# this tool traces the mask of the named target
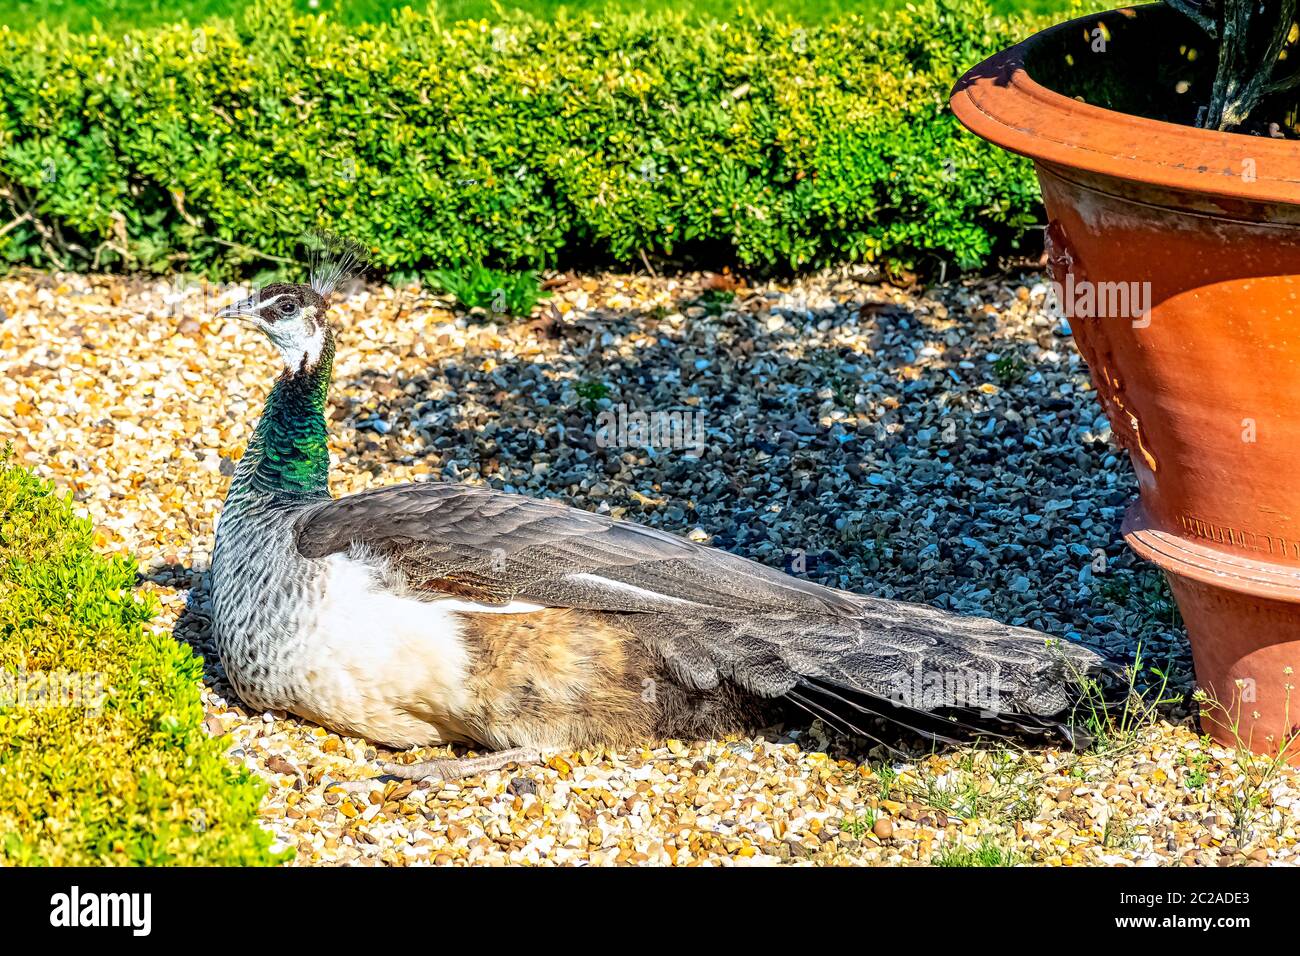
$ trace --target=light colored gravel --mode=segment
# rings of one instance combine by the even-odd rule
[[[336,313],[341,345],[332,408],[335,493],[408,480],[481,480],[670,529],[839,586],[985,614],[1084,640],[1128,660],[1140,639],[1148,659],[1167,661],[1179,695],[1191,685],[1186,645],[1159,577],[1126,554],[1117,530],[1124,503],[1135,492],[1127,464],[1112,447],[1073,344],[1041,310],[1043,289],[1035,278],[955,284],[909,293],[854,274],[736,288],[724,277],[610,277],[555,277],[551,302],[530,322],[493,321],[412,289],[361,287]],[[208,730],[228,738],[231,756],[271,781],[263,815],[299,863],[919,863],[980,851],[985,860],[1053,864],[1271,863],[1296,860],[1296,778],[1286,769],[1259,784],[1262,766],[1201,742],[1186,723],[1187,705],[1166,706],[1163,720],[1098,753],[960,749],[906,761],[876,753],[870,762],[816,725],[726,741],[676,742],[638,752],[561,754],[544,767],[512,770],[431,788],[389,782],[346,794],[330,784],[372,775],[375,748],[282,714],[245,713],[224,683],[207,635],[207,560],[228,474],[248,438],[275,370],[270,349],[247,329],[209,317],[240,290],[100,277],[31,275],[0,280],[0,440],[13,440],[20,461],[71,492],[96,525],[99,548],[138,554],[164,611],[155,622],[206,655]],[[699,411],[708,443],[698,461],[674,451],[598,447],[595,415],[618,404],[646,411]]]

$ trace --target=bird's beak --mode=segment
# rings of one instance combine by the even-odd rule
[[[221,309],[216,314],[216,318],[223,319],[233,318],[247,321],[257,318],[256,307],[258,303],[255,298],[249,298]]]

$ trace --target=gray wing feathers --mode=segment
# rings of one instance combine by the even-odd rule
[[[1102,660],[1086,648],[983,618],[963,618],[929,607],[847,593],[794,578],[755,562],[653,529],[559,505],[471,486],[412,483],[365,492],[312,507],[297,520],[297,545],[306,558],[359,549],[385,558],[409,579],[449,582],[491,601],[525,600],[548,606],[627,613],[626,625],[661,657],[674,679],[689,687],[708,691],[725,678],[763,697],[777,697],[812,679],[876,696],[891,697],[915,674],[995,682],[991,709],[1050,715],[1068,706],[1074,675],[1094,671]]]
[[[297,522],[297,545],[305,557],[319,557],[362,545],[382,554],[401,553],[435,576],[450,574],[488,575],[513,598],[551,605],[610,611],[680,610],[684,603],[701,609],[746,612],[765,610],[851,615],[858,611],[858,597],[790,577],[765,566],[663,532],[560,505],[471,486],[412,484],[374,490],[327,502],[308,510]]]

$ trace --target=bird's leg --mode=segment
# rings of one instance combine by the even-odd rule
[[[385,777],[420,781],[424,780],[448,782],[497,770],[513,763],[521,766],[542,763],[542,756],[539,751],[529,748],[516,748],[469,758],[433,760],[409,764],[386,762],[380,765],[380,775],[357,780],[332,782],[329,787],[346,792],[365,792],[371,789]]]
[[[454,781],[465,777],[474,776],[500,769],[512,763],[523,766],[543,762],[539,751],[529,748],[515,748],[471,758],[433,760],[411,764],[384,763],[380,769],[385,775],[414,780],[437,779],[444,781]]]

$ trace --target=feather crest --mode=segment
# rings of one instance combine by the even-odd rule
[[[343,283],[363,273],[370,266],[371,258],[370,251],[357,242],[327,231],[314,231],[304,236],[304,244],[307,250],[310,286],[323,297],[328,297]]]

